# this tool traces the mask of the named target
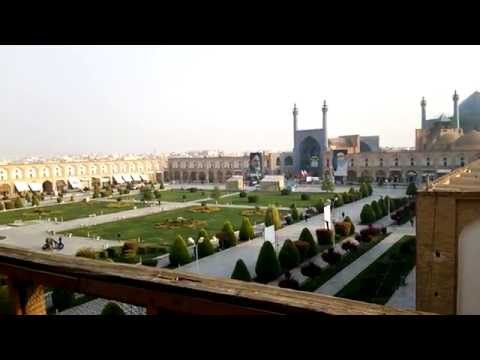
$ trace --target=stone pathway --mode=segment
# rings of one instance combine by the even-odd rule
[[[100,315],[105,305],[109,302],[113,302],[120,306],[126,315],[146,315],[146,310],[144,307],[140,307],[123,303],[116,301],[108,300],[99,298],[71,308],[58,313],[56,315]]]
[[[406,285],[400,286],[386,304],[388,306],[403,309],[407,309],[416,310],[416,267],[415,266],[405,279]]]
[[[333,296],[339,292],[344,287],[364,270],[375,261],[396,243],[405,235],[410,235],[411,233],[404,232],[395,232],[389,235],[376,245],[330,279],[319,288],[315,292]]]

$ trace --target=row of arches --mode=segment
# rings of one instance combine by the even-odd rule
[[[104,175],[126,173],[139,173],[157,171],[161,170],[160,164],[156,162],[128,163],[120,163],[94,164],[76,164],[28,167],[10,167],[0,168],[0,181],[36,179],[71,176],[87,176]]]
[[[417,181],[419,174],[417,171],[412,169],[404,171],[398,170],[397,169],[391,170],[382,170],[382,169],[374,171],[366,170],[367,169],[360,171],[352,170],[348,170],[347,175],[347,180],[352,181],[356,181],[361,178],[362,179],[368,179],[377,182],[382,180],[392,182],[400,182],[404,181],[409,182],[413,182]]]
[[[206,171],[181,171],[174,171],[169,175],[170,180],[174,180],[175,182],[190,183],[222,183],[229,178],[235,174],[231,170],[223,171],[219,170],[217,171],[212,170]]]

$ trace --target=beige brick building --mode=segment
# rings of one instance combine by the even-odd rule
[[[18,192],[34,190],[48,192],[59,191],[77,187],[79,188],[92,187],[94,182],[102,184],[109,183],[114,185],[130,180],[148,181],[155,180],[163,180],[164,173],[167,162],[165,157],[143,157],[123,159],[107,160],[52,161],[33,163],[8,163],[0,165],[0,196],[10,196]]]
[[[480,198],[480,159],[466,166],[458,169],[430,184],[428,188],[418,192],[416,209],[417,223],[416,296],[417,310],[443,314],[480,314]]]

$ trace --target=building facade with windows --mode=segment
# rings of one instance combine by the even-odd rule
[[[162,156],[156,157],[152,156],[135,158],[67,161],[49,161],[33,163],[7,163],[0,165],[0,196],[11,196],[18,192],[29,191],[42,191],[48,193],[66,190],[70,188],[91,188],[94,183],[103,184],[107,183],[114,184],[118,182],[134,181],[138,179],[142,181],[158,181],[163,180],[167,163],[166,158]]]

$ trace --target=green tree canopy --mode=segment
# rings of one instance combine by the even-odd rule
[[[376,221],[376,215],[374,211],[370,205],[369,204],[365,204],[363,207],[360,216],[362,225],[363,224],[370,224]]]

